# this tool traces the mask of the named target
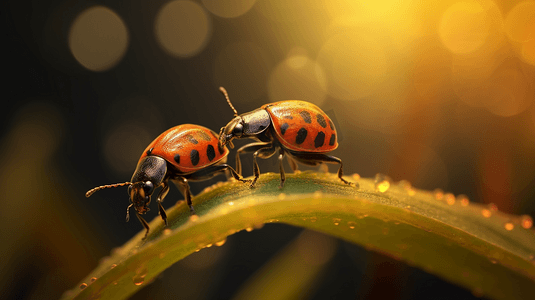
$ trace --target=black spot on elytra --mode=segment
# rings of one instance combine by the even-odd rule
[[[300,128],[298,132],[297,133],[296,140],[296,144],[302,144],[305,140],[307,136],[308,131],[304,128]]]
[[[334,128],[334,126],[331,120],[329,120],[329,125],[332,130],[336,130]]]
[[[317,135],[314,141],[314,144],[316,148],[321,147],[324,143],[325,137],[325,133],[320,131]]]
[[[281,134],[284,135],[286,130],[288,129],[289,125],[288,123],[284,123],[283,125],[282,123],[280,130],[281,128]]]
[[[306,123],[311,123],[312,121],[310,113],[307,111],[302,111],[299,113]]]
[[[151,154],[154,149],[155,148],[152,148],[148,149],[146,153],[147,155],[151,155]]]
[[[199,131],[198,133],[203,140],[207,141],[211,141],[211,138],[209,134],[203,131]]]
[[[324,128],[326,128],[327,124],[325,119],[322,114],[317,114],[317,121],[320,125],[321,126]]]
[[[199,162],[199,152],[197,150],[193,149],[193,151],[192,149],[190,153],[190,157],[192,164],[192,165],[196,166]]]
[[[187,136],[186,134],[186,138],[188,139],[188,141],[194,144],[198,144],[198,142],[192,135],[188,134]]]
[[[174,157],[175,162],[178,164],[180,164],[180,155],[179,154],[175,154]]]
[[[211,161],[216,157],[214,156],[216,156],[214,147],[212,145],[208,145],[207,150],[207,156],[210,162]]]
[[[332,146],[335,144],[336,140],[336,134],[332,134],[330,138],[329,145]]]

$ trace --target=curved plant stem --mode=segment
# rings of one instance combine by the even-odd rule
[[[295,174],[288,174],[284,189],[279,189],[279,174],[263,174],[254,189],[235,181],[221,183],[206,189],[193,199],[197,215],[190,217],[188,208],[182,200],[168,211],[169,228],[165,228],[159,216],[150,222],[151,230],[146,240],[142,240],[144,230],[108,257],[75,288],[65,293],[63,299],[124,299],[152,281],[168,267],[195,251],[224,241],[228,236],[245,229],[261,228],[266,223],[279,222],[311,229],[334,236],[399,259],[473,291],[475,294],[497,299],[522,299],[535,295],[535,231],[530,228],[529,220],[495,211],[485,206],[469,203],[465,199],[413,189],[407,182],[393,185],[386,181],[379,182],[369,179],[359,179],[360,188],[344,185],[334,174],[320,174],[309,172],[299,172]]]

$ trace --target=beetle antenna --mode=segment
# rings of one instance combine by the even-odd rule
[[[233,111],[235,117],[238,116],[237,110],[235,109],[230,100],[227,92],[225,88],[223,87],[219,87],[220,92],[223,94],[226,99],[227,102]]]
[[[125,183],[120,183],[108,185],[99,186],[92,189],[87,192],[86,192],[85,196],[88,197],[89,197],[97,191],[107,188],[110,188],[119,187],[132,184],[131,182],[123,182]]]

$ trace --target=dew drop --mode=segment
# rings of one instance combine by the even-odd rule
[[[227,239],[226,238],[220,241],[215,243],[215,245],[219,247],[224,245],[226,243]]]
[[[199,216],[197,215],[191,215],[189,218],[190,221],[192,222],[196,222],[199,218]]]
[[[207,248],[209,248],[213,246],[213,244],[208,244],[204,247]]]
[[[390,187],[390,182],[389,177],[383,174],[379,173],[377,174],[376,174],[374,183],[375,189],[375,191],[382,192],[380,193],[385,193]]]
[[[90,277],[90,282],[92,283],[96,281],[98,279],[96,277],[92,277],[91,279]]]
[[[436,200],[442,200],[444,196],[444,191],[442,189],[438,188],[436,188],[433,192]]]
[[[138,286],[142,285],[144,282],[144,277],[134,276],[133,279],[133,283]]]
[[[362,219],[368,217],[368,214],[361,214],[357,215],[358,220],[359,219]]]
[[[248,227],[244,229],[248,232],[254,231],[252,230],[255,228],[252,227]]]
[[[451,193],[446,193],[444,196],[445,199],[447,204],[449,205],[453,205],[455,204],[455,200],[456,200],[454,195]]]
[[[415,195],[416,193],[416,192],[409,181],[407,180],[400,180],[398,184],[404,189],[405,189],[407,193],[411,196]]]
[[[133,278],[133,283],[138,286],[143,284],[144,282],[144,280],[148,272],[147,268],[145,267],[141,267],[137,269],[136,272],[135,276]]]
[[[533,225],[533,219],[528,215],[522,215],[520,218],[520,222],[522,227],[526,229],[530,229]]]
[[[112,285],[117,285],[119,283],[116,281],[112,283],[114,284]]]
[[[353,179],[357,181],[360,180],[361,176],[357,173],[354,173],[352,176]]]
[[[167,228],[163,230],[163,234],[166,235],[170,235],[172,232],[173,231],[169,228]]]
[[[87,288],[88,285],[85,283],[81,283],[83,284],[80,284],[79,288],[83,290],[83,289]]]
[[[233,206],[235,204],[233,203],[235,202],[232,201],[228,202],[229,207],[230,206]]]
[[[484,217],[486,218],[490,218],[492,214],[490,210],[488,209],[483,209],[481,212]]]
[[[506,230],[510,231],[514,229],[514,224],[511,222],[506,222],[504,226]]]
[[[286,198],[286,194],[284,193],[280,193],[277,198],[280,200],[284,200]]]
[[[321,198],[323,195],[324,194],[320,191],[315,191],[313,194],[313,198]]]
[[[352,221],[350,221],[346,224],[348,225],[350,229],[354,229],[356,227],[356,223]]]
[[[465,207],[469,205],[469,200],[467,196],[463,194],[461,194],[457,196],[457,200],[459,201],[461,205]]]
[[[338,226],[340,224],[341,220],[340,218],[333,218],[334,224],[334,225]]]

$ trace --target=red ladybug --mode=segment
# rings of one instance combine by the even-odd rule
[[[145,150],[141,156],[136,169],[130,182],[100,186],[87,191],[86,198],[101,189],[128,185],[128,193],[131,203],[127,209],[126,221],[129,221],[129,209],[134,206],[137,217],[146,229],[145,238],[149,231],[149,224],[140,216],[149,210],[148,206],[151,201],[151,196],[155,189],[161,186],[157,199],[160,216],[167,226],[167,218],[166,213],[161,203],[169,191],[168,180],[172,180],[178,185],[186,200],[192,214],[194,213],[188,181],[200,181],[208,179],[221,172],[228,170],[235,179],[245,182],[251,182],[243,179],[232,167],[224,163],[229,152],[227,148],[218,142],[218,135],[209,129],[199,125],[183,124],[169,129],[156,138]]]
[[[341,159],[326,154],[338,147],[336,132],[334,125],[328,116],[319,108],[315,105],[305,101],[288,100],[267,104],[253,111],[239,115],[231,103],[225,89],[221,86],[219,90],[223,93],[235,116],[225,127],[221,128],[219,142],[222,147],[229,143],[233,147],[231,140],[235,138],[252,138],[259,141],[239,148],[236,155],[236,171],[241,175],[241,167],[240,154],[253,152],[253,167],[254,177],[251,186],[255,184],[260,174],[256,158],[269,158],[278,151],[279,164],[281,177],[280,189],[284,186],[285,176],[282,160],[284,156],[288,154],[291,167],[294,172],[297,168],[296,161],[308,165],[314,166],[324,163],[335,163],[339,164],[338,176],[340,180],[349,185],[353,184],[343,179],[343,165]]]

